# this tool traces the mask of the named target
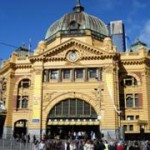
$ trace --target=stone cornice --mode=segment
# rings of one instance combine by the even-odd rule
[[[35,56],[31,56],[30,59],[31,62],[40,61],[64,61],[65,59],[65,57],[64,56],[60,57],[60,56],[58,57],[52,57],[56,55],[57,56],[57,54],[62,52],[64,50],[68,49],[72,47],[77,47],[81,49],[85,49],[84,50],[92,53],[96,55],[94,56],[83,56],[82,59],[84,60],[99,59],[112,58],[116,55],[118,54],[114,52],[108,52],[102,49],[99,49],[86,44],[80,41],[73,39],[70,40],[65,42],[61,44],[60,45],[53,48],[51,50],[47,50],[47,51],[42,53],[39,55]]]
[[[7,65],[0,69],[0,75],[5,73],[6,72],[11,68],[15,69],[15,64],[13,63],[8,63]]]
[[[15,67],[15,69],[28,69],[32,68],[32,65],[30,64],[17,64]]]
[[[121,63],[124,65],[139,65],[148,63],[150,60],[147,60],[146,58],[143,58],[139,59],[131,59],[121,60]]]

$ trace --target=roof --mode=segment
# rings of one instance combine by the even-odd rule
[[[48,29],[46,33],[45,39],[47,40],[48,39],[55,35],[58,32],[67,33],[68,35],[69,31],[71,33],[74,33],[70,31],[77,31],[81,33],[82,33],[86,30],[90,30],[94,32],[98,35],[99,34],[106,36],[108,36],[108,31],[106,27],[106,26],[103,21],[96,17],[88,14],[84,12],[84,8],[81,6],[79,2],[78,2],[76,6],[73,8],[73,12],[72,13],[68,13],[66,14],[58,20],[55,21]]]

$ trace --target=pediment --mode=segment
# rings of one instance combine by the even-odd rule
[[[113,52],[109,52],[101,48],[97,48],[95,47],[82,42],[74,39],[71,39],[51,49],[47,50],[46,51],[41,53],[42,54],[35,56],[33,56],[29,59],[32,61],[34,59],[43,60],[63,60],[67,59],[67,57],[68,53],[72,51],[76,51],[78,53],[78,57],[80,57],[80,60],[88,59],[99,58],[111,57],[115,55],[116,53],[112,51]]]

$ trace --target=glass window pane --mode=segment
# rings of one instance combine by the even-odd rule
[[[70,115],[76,115],[76,101],[74,100],[70,100]]]
[[[90,115],[90,105],[89,104],[85,102],[84,105],[84,115]]]
[[[83,115],[83,101],[79,100],[77,102],[77,114],[79,115]]]
[[[27,108],[28,106],[28,100],[24,99],[22,101],[22,108]]]
[[[83,69],[76,69],[76,78],[83,78]]]
[[[58,70],[51,70],[51,79],[58,79]]]
[[[82,100],[78,99],[66,99],[59,103],[53,108],[52,109],[49,114],[49,118],[58,118],[62,117],[70,119],[71,118],[79,118],[77,117],[84,118],[91,118],[89,119],[93,118],[96,119],[97,117],[97,115],[95,111],[90,105],[90,104]],[[90,116],[90,115],[92,111],[92,116]]]
[[[139,101],[139,94],[135,94],[135,107],[139,107],[140,106]]]
[[[133,131],[133,125],[129,125],[129,130],[132,131]]]
[[[28,96],[23,96],[22,99],[22,108],[28,108]]]
[[[29,79],[25,79],[22,81],[22,85],[24,88],[28,88],[30,86]]]
[[[94,109],[91,107],[91,116],[93,117],[97,117],[97,114],[96,114]]]
[[[127,125],[122,126],[124,127],[124,131],[127,131]]]
[[[64,79],[69,79],[70,77],[70,71],[71,70],[67,69],[65,71],[64,69],[63,76]]]
[[[126,97],[126,107],[133,107],[133,95],[131,94],[127,94]]]
[[[55,112],[55,106],[51,111],[49,115],[49,117],[55,117],[56,113]]]
[[[67,115],[66,118],[68,116],[69,112],[68,113],[69,107],[69,100],[65,100],[64,102],[63,100],[63,115]]]
[[[60,103],[56,105],[56,117],[57,115],[60,116],[61,114],[61,103]]]
[[[96,70],[95,68],[90,68],[89,71],[89,78],[96,78],[97,77]]]

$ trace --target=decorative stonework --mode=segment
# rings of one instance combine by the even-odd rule
[[[111,49],[111,53],[107,51],[109,50],[107,49],[108,50],[94,48],[91,46],[81,42],[81,41],[74,40],[70,39],[72,40],[67,41],[60,45],[55,48],[53,48],[44,52],[37,56],[34,56],[30,57],[30,61],[32,62],[39,61],[65,61],[66,57],[66,55],[70,50],[77,49],[77,51],[80,51],[81,56],[82,60],[86,60],[103,59],[110,59],[115,57],[116,53],[114,53],[113,49]],[[110,48],[110,43],[108,42],[107,41],[107,46],[109,46],[108,48]]]
[[[41,69],[35,68],[34,67],[32,71],[37,75],[41,75],[40,74],[42,75],[43,70]]]
[[[51,100],[52,96],[50,96],[54,93],[48,93],[44,94],[44,99],[43,97],[44,102],[47,102]]]

